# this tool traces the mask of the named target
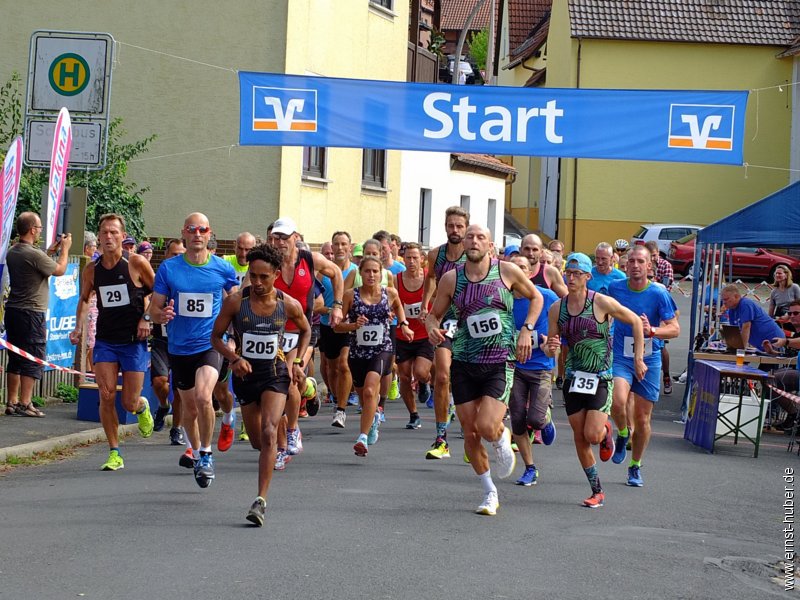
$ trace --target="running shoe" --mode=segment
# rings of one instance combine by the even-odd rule
[[[497,478],[504,479],[510,476],[513,471],[516,464],[516,457],[511,447],[511,431],[505,426],[500,440],[492,443],[495,450],[496,461],[498,470],[497,471]]]
[[[193,453],[191,449],[186,449],[186,451],[180,456],[179,461],[179,466],[186,468],[194,468],[195,461],[193,457]]]
[[[386,421],[385,412],[382,408],[378,407],[377,412],[377,414],[379,418],[380,423],[385,423]]]
[[[351,392],[349,396],[348,395],[347,405],[352,405],[354,406],[359,404],[359,401],[358,396],[356,392]]]
[[[346,412],[339,410],[337,410],[334,415],[333,420],[330,426],[344,429],[346,420]]]
[[[355,455],[361,457],[365,457],[368,453],[368,441],[364,435],[360,434],[353,448]]]
[[[233,443],[235,434],[234,429],[231,425],[223,423],[221,427],[217,443],[217,447],[220,452],[225,452],[230,449]]]
[[[602,462],[607,462],[613,455],[615,450],[614,447],[614,442],[612,434],[612,429],[610,424],[607,420],[605,424],[605,438],[600,442],[599,449],[599,456]]]
[[[184,435],[182,428],[178,427],[171,427],[170,429],[169,436],[171,445],[185,445],[186,443]]]
[[[153,431],[160,432],[164,428],[165,422],[165,418],[170,412],[170,407],[169,405],[165,407],[159,406],[154,417],[154,422]]]
[[[421,419],[418,415],[416,416],[411,416],[408,422],[405,427],[412,430],[421,428]]]
[[[514,452],[518,454],[519,450],[517,443],[514,441],[511,442],[511,447]]]
[[[419,383],[417,390],[417,402],[421,405],[427,405],[427,403],[431,398],[431,386],[427,383]]]
[[[541,431],[541,439],[544,445],[548,446],[553,444],[556,439],[557,435],[557,431],[555,426],[552,420],[550,420]]]
[[[371,446],[377,443],[379,438],[380,414],[380,410],[374,415],[372,424],[369,431],[367,438],[367,444]]]
[[[388,400],[393,401],[398,399],[400,395],[399,393],[398,376],[395,374],[392,379],[391,385],[388,391],[387,398]]]
[[[626,450],[631,451],[632,449],[632,439],[633,431],[634,430],[630,429],[630,433],[626,446]],[[681,423],[685,424],[685,421],[681,421]]]
[[[475,513],[482,515],[492,516],[496,515],[497,510],[499,507],[499,503],[497,491],[487,492],[481,505],[476,509]]]
[[[593,494],[582,502],[584,506],[590,508],[598,508],[604,505],[604,492],[598,492]]]
[[[464,450],[463,458],[463,462],[466,464],[470,464],[471,462],[465,451]]]
[[[317,396],[317,382],[315,378],[310,376],[306,378],[306,386],[301,396],[301,398],[307,401]]]
[[[616,464],[620,464],[624,461],[627,453],[626,449],[628,441],[628,436],[622,436],[618,434],[615,443],[615,449],[612,458],[612,462]]]
[[[455,406],[451,401],[451,403],[448,408],[448,414],[447,421],[448,427],[456,418],[456,413]]]
[[[199,460],[194,464],[194,474],[197,484],[202,488],[207,488],[215,478],[215,473],[214,469],[213,458],[210,453],[201,453]]]
[[[281,471],[285,470],[287,462],[289,458],[284,449],[279,449],[276,455],[275,465],[274,466],[274,470]]]
[[[301,403],[298,414],[298,418],[309,418],[309,413],[308,413],[305,400],[302,400]]]
[[[543,445],[544,443],[542,438],[542,434],[540,430],[534,430],[534,432],[532,444],[534,444]]]
[[[252,504],[246,516],[247,520],[259,527],[263,527],[264,522],[266,502],[262,497],[258,496]]]
[[[292,455],[300,454],[303,451],[302,434],[298,427],[297,429],[287,429],[287,454]]]
[[[666,375],[663,380],[664,386],[664,394],[667,395],[671,395],[672,393],[672,385],[671,378],[667,375]]]
[[[628,474],[627,485],[634,487],[642,487],[644,482],[641,473],[641,466],[628,466]]]
[[[154,428],[154,420],[150,410],[149,402],[143,397],[142,398],[145,402],[145,408],[143,412],[136,414],[138,423],[138,427],[141,437],[148,438],[152,435]]]
[[[246,431],[244,423],[242,423],[241,426],[241,430],[238,438],[240,442],[241,441],[248,441],[250,440],[249,436]]]
[[[425,403],[426,407],[430,409],[434,409],[434,399],[432,394],[430,395],[429,395]]]
[[[101,466],[101,471],[113,471],[120,470],[124,468],[124,462],[122,458],[117,450],[111,450],[108,457],[107,461]]]
[[[530,486],[536,485],[538,477],[538,471],[534,465],[530,466],[526,466],[525,470],[523,474],[515,483],[518,485],[529,487]]]
[[[450,458],[449,446],[445,439],[437,437],[431,448],[426,452],[426,459],[439,459]]]
[[[556,384],[556,388],[560,390],[564,388],[563,387],[564,380],[561,376],[557,377],[555,382]]]
[[[306,408],[308,416],[312,417],[319,413],[320,403],[319,396],[315,393],[311,398],[307,399],[306,404]]]

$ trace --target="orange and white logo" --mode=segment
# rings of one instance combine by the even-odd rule
[[[287,132],[291,131],[306,132],[317,132],[317,89],[299,89],[268,87],[253,87],[253,93],[254,97],[252,126],[254,131],[274,131]]]

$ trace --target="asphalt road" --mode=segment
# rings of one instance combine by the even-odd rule
[[[5,520],[0,528],[0,599],[94,598],[98,599],[189,598],[193,600],[239,598],[557,598],[711,598],[744,599],[792,596],[770,578],[780,574],[768,566],[781,559],[784,548],[784,469],[800,467],[800,457],[787,453],[785,436],[767,436],[756,460],[747,446],[722,442],[711,456],[682,440],[682,426],[675,423],[683,386],[677,386],[674,394],[661,400],[654,415],[655,434],[643,464],[645,488],[627,488],[624,465],[599,464],[606,493],[606,507],[594,511],[579,506],[590,490],[575,455],[559,392],[554,395],[554,414],[560,436],[552,447],[534,446],[541,482],[533,488],[516,487],[511,479],[498,482],[501,506],[496,518],[473,514],[482,497],[479,480],[462,460],[462,441],[451,431],[452,459],[426,462],[424,452],[433,439],[432,410],[422,409],[424,428],[413,432],[403,429],[408,416],[400,402],[389,403],[380,441],[364,460],[353,455],[355,413],[345,431],[330,428],[330,408],[302,424],[306,449],[283,473],[275,473],[264,528],[250,526],[243,518],[256,493],[257,452],[238,442],[227,454],[217,454],[217,478],[210,488],[201,491],[188,470],[176,466],[180,450],[169,446],[165,431],[148,440],[129,438],[124,442],[125,470],[114,473],[97,471],[108,452],[103,444],[80,449],[73,459],[38,467],[16,469],[0,477],[0,502]]]

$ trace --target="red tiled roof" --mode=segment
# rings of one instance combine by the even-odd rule
[[[480,154],[453,153],[452,156],[456,161],[472,166],[487,168],[507,175],[517,173],[516,168],[490,155]]]
[[[793,0],[568,0],[572,37],[678,42],[689,42],[789,46],[800,34],[800,1]]]
[[[442,31],[449,30],[461,30],[466,22],[467,18],[479,0],[441,0],[441,7],[440,28]],[[487,0],[479,10],[472,22],[470,30],[480,30],[489,26],[491,1]],[[496,8],[499,7],[500,2],[496,2]]]
[[[512,50],[511,55],[512,59],[504,69],[509,69],[515,67],[531,56],[546,43],[549,30],[549,19],[529,37],[524,42],[522,45]]]
[[[552,0],[508,0],[508,7],[509,37],[509,46],[512,56],[515,54],[515,50],[523,44],[530,36],[534,29],[551,9],[552,5]]]

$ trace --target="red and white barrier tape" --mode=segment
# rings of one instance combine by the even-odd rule
[[[800,404],[800,396],[795,395],[780,389],[768,383],[768,387],[774,392],[781,396],[786,398],[790,400],[796,404]]]
[[[89,378],[94,379],[94,373],[86,373],[56,365],[38,358],[34,356],[1,338],[0,339],[0,345],[13,352],[25,358],[43,366],[49,367],[60,371],[74,374]]]

